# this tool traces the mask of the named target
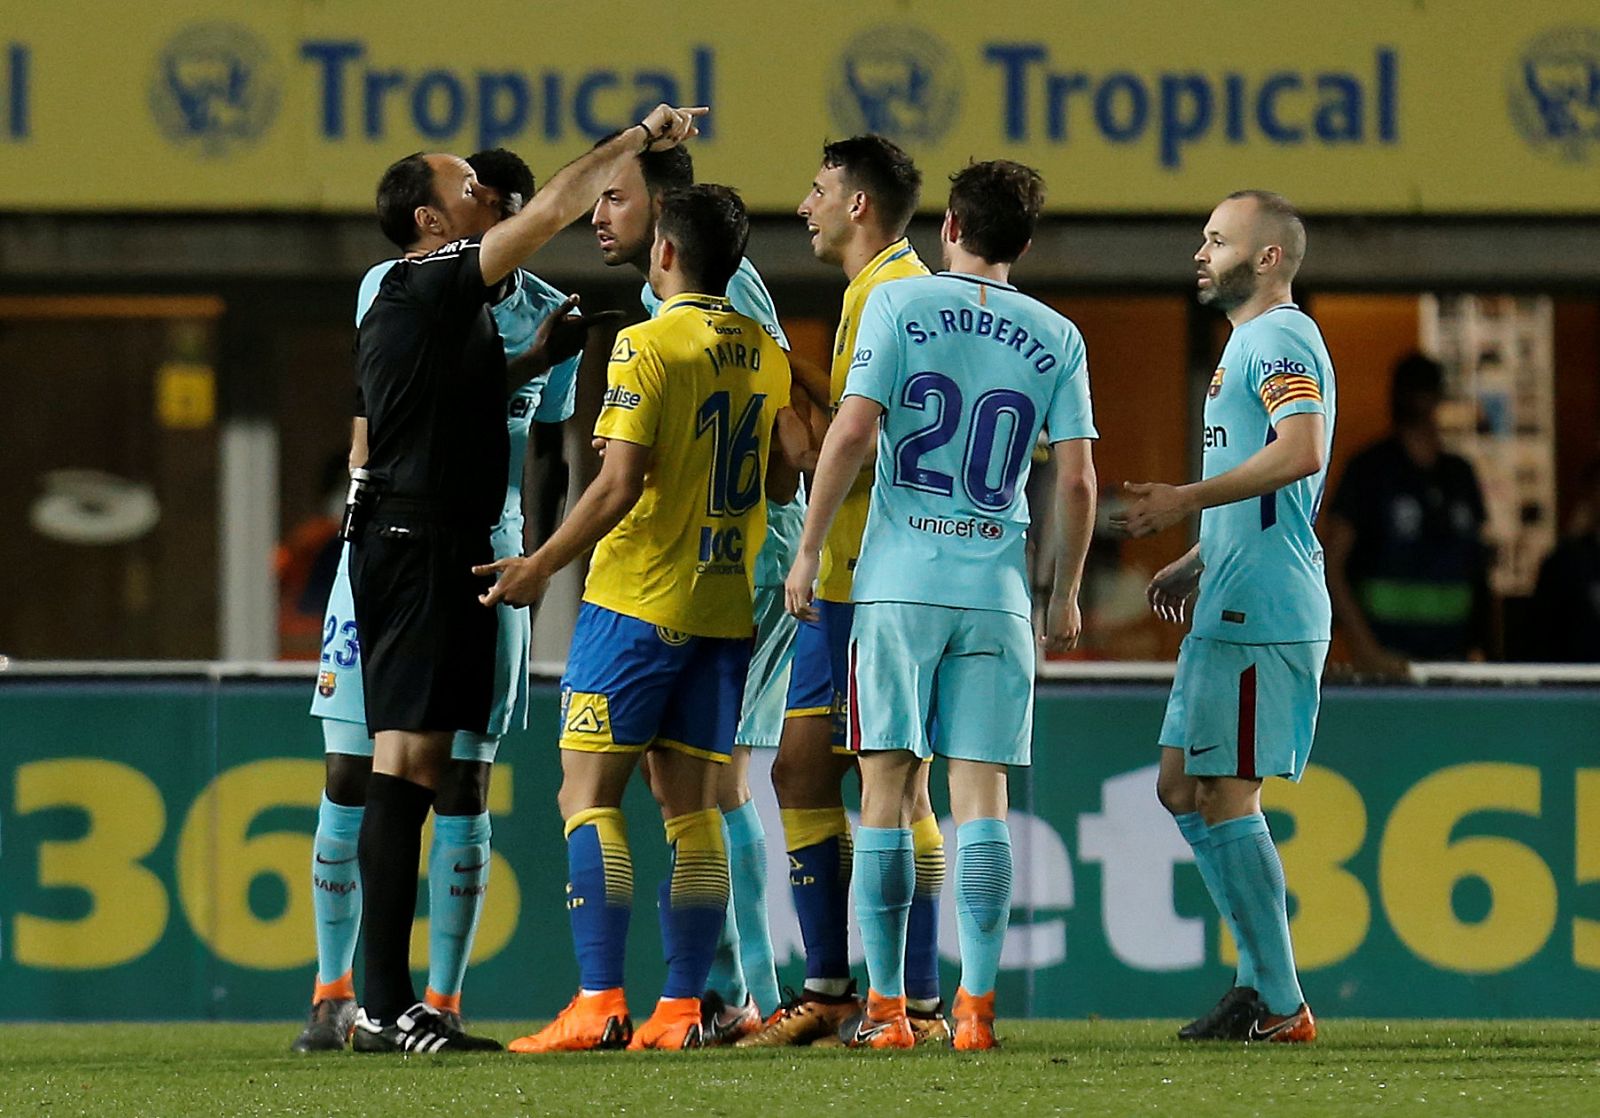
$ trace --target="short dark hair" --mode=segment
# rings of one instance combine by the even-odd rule
[[[922,177],[910,156],[895,143],[878,134],[867,134],[825,143],[822,152],[822,167],[842,169],[845,182],[851,189],[865,192],[880,211],[884,231],[896,237],[901,236],[917,208]]]
[[[694,289],[710,294],[724,294],[744,255],[749,231],[748,214],[740,196],[730,187],[714,184],[700,184],[668,191],[663,197],[658,222],[658,236],[672,240],[679,255],[680,266]]]
[[[1419,352],[1414,352],[1402,358],[1394,367],[1390,392],[1390,412],[1392,422],[1397,426],[1409,424],[1425,418],[1428,410],[1443,393],[1444,369],[1439,362]]]
[[[480,182],[494,190],[505,200],[509,200],[511,195],[516,194],[524,206],[531,198],[537,188],[532,170],[518,154],[501,147],[475,153],[466,159]]]
[[[1246,189],[1231,193],[1225,200],[1249,199],[1255,201],[1269,235],[1278,242],[1284,253],[1284,267],[1290,281],[1294,278],[1304,260],[1307,242],[1304,220],[1297,208],[1284,196],[1276,192],[1260,189]]]
[[[958,221],[961,245],[991,264],[1011,263],[1018,259],[1032,238],[1045,198],[1043,178],[1033,168],[1007,159],[970,164],[952,175],[948,207]]]
[[[687,147],[681,144],[670,148],[641,152],[637,157],[648,192],[653,195],[692,186],[695,180],[692,156]],[[622,134],[623,129],[611,133],[596,142],[595,147],[601,147]]]
[[[438,207],[433,170],[423,152],[415,152],[391,164],[380,179],[376,193],[376,209],[381,230],[388,239],[401,249],[410,249],[419,239],[414,210],[423,206]]]

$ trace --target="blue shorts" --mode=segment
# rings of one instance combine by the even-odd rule
[[[847,754],[846,723],[849,642],[855,608],[854,603],[839,603],[818,599],[816,605],[820,619],[816,622],[799,621],[795,638],[785,717],[791,718],[825,715],[831,717],[834,751]]]
[[[1223,776],[1254,780],[1276,775],[1298,782],[1306,766],[1313,741],[1320,702],[1320,680],[1329,645],[1326,641],[1248,645],[1189,636],[1183,642],[1160,736],[1160,745],[1186,751],[1185,772],[1193,776]]]
[[[743,696],[740,721],[735,738],[736,744],[761,748],[778,748],[786,710],[798,622],[785,611],[784,590],[782,584],[775,586],[756,586],[754,596],[756,627],[755,643]]]
[[[343,545],[324,618],[321,660],[311,706],[312,715],[324,720],[325,752],[372,757],[373,745],[367,730],[360,650],[349,572],[350,545]],[[498,609],[498,637],[495,668],[495,697],[486,736],[463,731],[457,733],[452,748],[452,759],[493,763],[501,734],[526,727],[529,696],[528,666],[530,657],[531,621],[529,610],[501,605]],[[493,539],[496,556],[521,554],[498,531]]]
[[[750,639],[703,637],[677,632],[585,602],[580,609],[562,682],[560,748],[586,752],[641,753],[655,744],[713,761],[726,762],[731,756],[751,654]]]
[[[851,751],[907,750],[926,760],[934,756],[1013,766],[1030,765],[1035,671],[1034,633],[1028,618],[995,610],[965,609],[917,603],[871,602],[856,604],[849,668],[849,738]]]

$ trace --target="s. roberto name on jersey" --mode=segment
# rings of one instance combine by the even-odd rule
[[[950,334],[958,333],[989,340],[1014,351],[1033,364],[1039,374],[1047,373],[1061,364],[1060,357],[1046,349],[1043,342],[1032,337],[1024,327],[990,311],[964,307],[942,308],[937,310],[938,330],[933,329],[914,319],[907,320],[904,327],[907,336],[914,345],[924,345],[941,333]],[[870,358],[870,351],[862,351],[855,356],[854,363],[859,364]]]

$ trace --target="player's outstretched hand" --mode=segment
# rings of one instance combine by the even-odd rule
[[[516,607],[533,605],[541,598],[547,589],[550,577],[532,557],[509,557],[487,564],[473,566],[473,574],[484,577],[498,576],[493,586],[478,598],[485,607],[493,607],[502,602]]]
[[[647,150],[659,150],[676,146],[685,140],[699,134],[698,119],[709,112],[709,106],[678,108],[661,103],[640,122],[649,134]]]
[[[1197,592],[1203,565],[1187,554],[1157,572],[1147,587],[1147,598],[1152,609],[1161,619],[1174,624],[1184,624],[1187,608]]]
[[[800,620],[814,622],[818,620],[818,612],[813,604],[815,583],[819,566],[819,557],[815,554],[802,554],[797,556],[785,582],[785,607],[787,612]]]
[[[1181,521],[1193,511],[1181,487],[1158,483],[1142,483],[1124,482],[1123,491],[1131,499],[1124,510],[1111,516],[1110,521],[1113,527],[1133,538],[1140,538],[1154,535]]]
[[[1048,654],[1060,654],[1070,651],[1076,647],[1081,637],[1082,621],[1079,604],[1075,595],[1070,597],[1051,595],[1046,612],[1046,630],[1039,640]]]

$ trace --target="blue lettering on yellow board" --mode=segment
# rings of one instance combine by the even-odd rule
[[[1376,47],[1370,71],[1319,71],[1285,68],[1256,79],[1242,74],[1183,71],[1140,73],[1124,69],[1099,74],[1052,70],[1046,45],[1027,43],[988,43],[982,57],[998,71],[1003,134],[1009,141],[1065,144],[1086,139],[1090,130],[1112,144],[1131,144],[1154,134],[1163,168],[1180,168],[1186,147],[1219,138],[1236,145],[1258,140],[1277,146],[1395,144],[1399,137],[1399,54],[1393,47]]]
[[[3,138],[11,140],[25,140],[30,134],[31,49],[26,43],[10,43],[0,61],[0,105],[4,110]]]
[[[570,132],[594,140],[635,123],[659,103],[713,104],[715,94],[715,52],[708,46],[691,49],[686,73],[661,69],[621,70],[607,68],[531,71],[512,69],[460,70],[438,65],[417,69],[395,68],[372,57],[366,44],[355,40],[307,40],[300,45],[300,57],[310,68],[318,111],[318,131],[325,140],[346,140],[358,125],[364,138],[378,141],[397,131],[413,131],[432,141],[447,141],[466,134],[477,148],[495,147],[536,128],[545,141],[560,141]],[[700,126],[702,139],[712,136],[714,126],[704,119]]]

